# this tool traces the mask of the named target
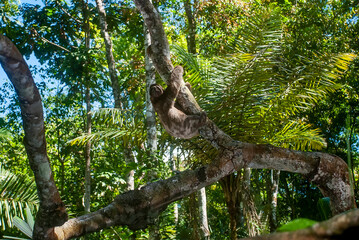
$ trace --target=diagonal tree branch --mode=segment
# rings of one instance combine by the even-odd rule
[[[214,183],[220,179],[236,171],[235,167],[238,168],[242,167],[244,163],[253,168],[275,168],[292,172],[300,173],[309,178],[315,182],[320,182],[320,185],[325,191],[332,190],[330,186],[333,182],[337,182],[341,186],[349,185],[341,179],[347,179],[347,171],[342,171],[346,166],[345,162],[336,156],[320,153],[303,152],[273,147],[268,145],[259,145],[244,143],[236,147],[242,149],[234,151],[224,150],[218,156],[211,164],[200,167],[194,170],[189,170],[182,172],[171,178],[149,184],[138,190],[130,191],[117,197],[110,205],[93,213],[69,220],[64,225],[54,228],[58,239],[68,239],[80,236],[106,228],[113,226],[126,225],[135,230],[147,227],[169,204],[193,193],[204,187]],[[352,205],[346,205],[351,201],[345,198],[348,187],[341,189],[335,188],[342,194],[336,193],[334,197],[338,196],[338,199],[332,199],[333,203],[341,205],[336,210],[341,211],[352,208]],[[339,170],[334,174],[322,169],[329,166]],[[276,165],[270,166],[275,161]],[[358,221],[355,225],[359,225]],[[329,184],[322,184],[326,182]]]
[[[150,55],[153,61],[157,71],[165,82],[168,82],[170,79],[171,73],[174,68],[170,59],[170,50],[168,40],[166,36],[160,16],[158,12],[154,7],[150,1],[146,0],[134,0],[135,4],[137,8],[141,13],[143,17],[145,23],[150,33],[151,38],[151,42]]]

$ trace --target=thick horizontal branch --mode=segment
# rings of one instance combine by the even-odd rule
[[[346,197],[350,195],[350,187],[345,162],[338,157],[323,153],[313,152],[303,152],[274,147],[269,145],[259,145],[237,142],[237,145],[229,149],[221,151],[217,159],[210,164],[200,167],[195,170],[189,170],[178,174],[174,177],[149,184],[141,189],[128,192],[119,196],[108,206],[95,212],[75,219],[71,219],[62,226],[55,228],[55,232],[59,237],[59,239],[67,239],[80,236],[88,233],[98,231],[104,228],[121,225],[126,225],[133,229],[141,229],[152,223],[159,213],[165,209],[169,204],[218,181],[220,179],[234,172],[238,169],[246,166],[254,168],[273,168],[302,174],[317,184],[325,196],[329,196],[335,213],[339,213],[352,208],[354,204],[354,199]],[[335,173],[332,172],[332,166],[336,169]]]
[[[222,158],[209,165],[193,170],[189,170],[182,172],[171,178],[151,183],[140,189],[127,192],[116,197],[112,203],[104,208],[92,213],[73,219],[71,219],[62,226],[55,228],[55,232],[60,239],[67,239],[80,236],[92,232],[98,231],[111,226],[126,225],[133,229],[142,229],[153,223],[153,220],[171,203],[199,190],[203,187],[212,184],[225,176],[235,171],[232,162]]]
[[[359,230],[359,210],[356,209],[351,211],[338,215],[326,221],[316,224],[311,227],[304,229],[291,232],[275,233],[268,235],[259,236],[248,238],[242,239],[245,240],[303,240],[317,240],[340,239],[354,239]]]

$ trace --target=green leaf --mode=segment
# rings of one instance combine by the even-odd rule
[[[32,238],[32,233],[33,231],[27,222],[26,222],[20,218],[18,217],[14,217],[13,222],[16,227],[22,232],[30,238]]]
[[[303,218],[299,218],[289,222],[282,226],[277,229],[277,232],[285,232],[294,231],[307,228],[310,227],[316,223],[318,222],[310,219]]]
[[[26,219],[28,224],[31,229],[35,228],[34,227],[34,223],[35,224],[34,218],[29,207],[26,207],[25,212],[26,210]]]
[[[36,189],[35,182],[30,180],[26,176],[22,176],[16,175],[4,169],[0,163],[0,214],[1,218],[0,220],[0,224],[5,231],[6,226],[12,227],[14,217],[17,216],[24,218],[24,210],[29,213],[31,209],[36,209],[39,202]],[[27,216],[31,216],[28,213]],[[27,207],[29,210],[26,210]]]

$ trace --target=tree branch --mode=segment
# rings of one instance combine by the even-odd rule
[[[88,214],[66,221],[67,216],[54,182],[46,150],[46,143],[44,133],[43,113],[40,96],[26,64],[16,47],[5,37],[0,34],[0,61],[16,90],[20,102],[25,133],[25,145],[31,167],[34,172],[40,199],[40,210],[37,216],[33,239],[67,239],[103,229],[111,226],[126,225],[133,229],[145,228],[162,211],[171,203],[196,191],[203,187],[211,184],[243,167],[260,168],[269,168],[300,173],[318,185],[324,195],[330,197],[332,209],[334,213],[342,212],[354,207],[354,198],[350,194],[350,186],[347,165],[339,157],[323,153],[303,152],[274,147],[269,145],[258,145],[236,141],[231,138],[218,128],[211,120],[199,131],[205,139],[219,150],[218,157],[211,164],[183,172],[169,179],[149,184],[141,189],[128,192],[119,196],[108,206],[93,213]],[[173,67],[169,57],[169,49],[167,39],[159,15],[148,0],[135,0],[136,5],[143,15],[152,37],[152,48],[155,67],[164,80],[168,80]],[[193,114],[200,109],[191,95],[184,86],[178,99],[188,112]]]
[[[359,210],[356,209],[351,211],[338,215],[326,221],[319,223],[315,224],[311,227],[304,229],[291,232],[275,233],[267,235],[248,238],[242,240],[291,240],[295,239],[299,240],[316,240],[339,239],[353,239],[355,235],[359,230]]]
[[[59,239],[68,239],[80,236],[106,228],[113,226],[126,225],[135,230],[144,228],[153,223],[153,221],[158,215],[162,211],[171,203],[176,201],[197,191],[203,187],[210,185],[216,182],[220,179],[234,172],[245,165],[254,168],[273,168],[293,172],[300,173],[319,185],[321,189],[324,189],[325,193],[330,195],[332,203],[338,205],[334,207],[337,213],[344,211],[353,207],[350,199],[346,199],[350,190],[349,184],[342,180],[347,178],[346,164],[338,157],[323,153],[302,152],[279,148],[267,145],[258,145],[246,143],[238,143],[238,146],[233,151],[229,150],[223,150],[211,164],[200,167],[194,170],[189,170],[182,172],[171,178],[151,183],[138,190],[130,191],[117,197],[110,205],[93,213],[89,214],[70,220],[63,225],[55,228],[55,232]],[[323,170],[329,166],[336,168],[335,172]]]
[[[34,173],[38,194],[40,201],[40,208],[36,218],[35,231],[42,235],[37,239],[45,239],[44,237],[52,234],[50,227],[61,225],[67,220],[67,216],[63,202],[61,201],[59,193],[54,182],[53,176],[47,154],[43,115],[43,111],[41,99],[39,92],[34,82],[27,64],[18,50],[8,38],[0,34],[0,62],[13,85],[16,91],[18,98],[20,104],[24,130],[25,132],[24,143],[29,161],[31,167]]]
[[[150,54],[157,71],[165,82],[169,81],[173,68],[174,68],[170,59],[170,50],[168,41],[158,11],[154,7],[150,1],[146,0],[134,0],[135,5],[142,15],[145,23],[150,33],[151,39],[151,54]]]
[[[200,135],[212,145],[221,151],[227,153],[225,156],[233,162],[234,168],[238,170],[243,167],[276,169],[300,173],[318,185],[324,196],[329,196],[331,200],[332,213],[336,214],[352,208],[355,206],[354,196],[351,195],[350,188],[348,170],[346,163],[338,157],[322,153],[309,153],[292,151],[267,145],[257,145],[246,143],[242,143],[233,139],[217,127],[213,122],[209,120],[206,125],[200,129]],[[149,0],[134,0],[137,8],[139,9],[150,32],[152,41],[158,41],[152,48],[154,63],[156,69],[165,81],[168,82],[170,73],[173,67],[169,57],[169,48],[166,35],[158,13]],[[188,114],[195,114],[200,112],[200,108],[190,91],[186,87],[182,87],[179,95],[177,101]],[[169,64],[172,68],[164,67],[160,64]]]

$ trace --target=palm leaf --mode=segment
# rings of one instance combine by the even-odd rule
[[[326,143],[324,138],[320,136],[320,129],[312,129],[310,124],[306,124],[302,122],[290,121],[279,131],[274,134],[272,138],[268,142],[274,145],[286,148],[289,148],[297,150],[302,150],[302,151],[310,149],[315,150],[319,150],[326,146]]]
[[[143,121],[137,119],[144,116],[138,116],[138,114],[131,111],[109,108],[104,108],[97,111],[92,112],[93,116],[93,120],[101,126],[100,130],[96,130],[90,134],[84,134],[69,141],[68,140],[68,144],[73,145],[85,145],[89,141],[94,142],[98,142],[102,141],[106,139],[119,139],[126,145],[130,144],[130,142],[137,145],[144,141],[145,137]]]
[[[268,8],[256,17],[252,15],[245,24],[245,27],[237,39],[233,40],[233,54],[213,60],[210,68],[202,64],[203,60],[198,56],[194,56],[175,46],[175,53],[177,57],[186,67],[188,72],[197,79],[207,82],[202,84],[203,88],[203,94],[196,95],[202,107],[206,109],[210,118],[226,132],[238,140],[262,143],[273,143],[301,149],[313,148],[318,149],[324,146],[324,141],[320,136],[318,130],[314,130],[304,123],[296,120],[296,114],[313,106],[326,96],[340,87],[337,81],[348,68],[355,55],[351,54],[317,54],[311,59],[298,56],[291,58],[285,56],[283,34],[280,28],[280,16]],[[211,111],[215,105],[217,110]],[[297,139],[293,136],[298,133]],[[280,134],[284,135],[278,138]]]
[[[0,224],[3,230],[5,230],[7,226],[12,228],[12,224],[14,216],[18,216],[24,219],[24,209],[28,207],[33,210],[37,209],[39,201],[37,195],[35,183],[34,181],[30,181],[26,176],[19,176],[12,173],[6,170],[0,165]]]
[[[33,228],[31,228],[29,224],[25,221],[22,219],[18,217],[14,217],[14,218],[13,222],[16,227],[22,232],[30,238],[32,238]]]

